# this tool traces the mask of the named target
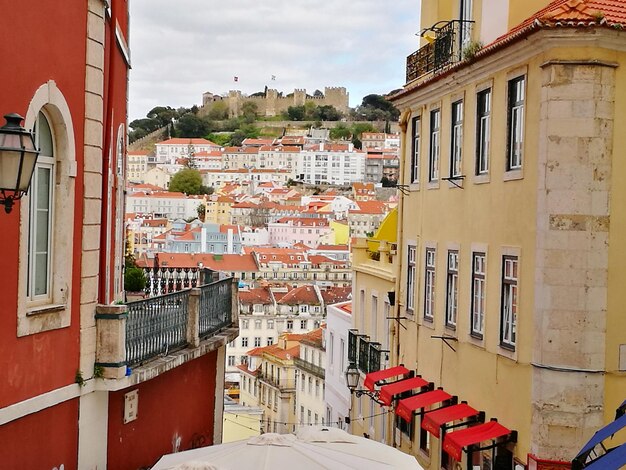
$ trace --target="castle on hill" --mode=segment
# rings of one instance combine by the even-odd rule
[[[296,89],[291,93],[285,96],[276,89],[267,89],[262,93],[247,96],[238,90],[230,90],[227,96],[222,96],[207,92],[203,94],[202,105],[199,112],[203,115],[207,114],[217,102],[227,102],[229,111],[229,117],[237,117],[241,115],[243,103],[252,102],[257,105],[258,114],[269,117],[278,115],[286,111],[291,106],[301,106],[308,102],[312,102],[319,106],[330,105],[343,113],[348,113],[349,95],[345,87],[325,87],[323,96],[312,96],[307,94],[305,89]]]

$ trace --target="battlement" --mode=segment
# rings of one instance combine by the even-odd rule
[[[222,101],[226,101],[229,107],[229,115],[232,117],[237,117],[241,114],[242,105],[246,102],[251,102],[256,105],[259,114],[270,117],[275,116],[287,111],[289,106],[298,106],[303,105],[307,102],[313,102],[318,106],[330,105],[344,113],[348,112],[349,95],[345,87],[324,87],[325,92],[323,96],[308,96],[305,88],[295,88],[293,92],[285,95],[274,89],[265,89],[265,96],[246,96],[239,90],[230,90],[226,96],[215,95],[209,92],[203,94],[201,113],[207,114],[215,102]]]

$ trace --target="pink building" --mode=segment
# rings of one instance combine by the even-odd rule
[[[268,224],[269,240],[271,244],[282,246],[291,246],[296,243],[301,243],[311,248],[315,248],[319,245],[320,238],[327,234],[331,231],[328,220],[320,218],[308,218],[284,217],[275,222]]]

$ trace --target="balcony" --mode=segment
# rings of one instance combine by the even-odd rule
[[[96,320],[96,366],[100,368],[103,378],[121,379],[134,373],[136,369],[147,370],[156,363],[166,370],[219,348],[237,336],[236,284],[229,278],[194,288],[186,289],[133,302],[123,305],[103,305],[97,307]],[[151,371],[147,375],[156,375],[159,371]]]
[[[348,362],[356,365],[361,372],[365,374],[377,371],[381,369],[381,363],[387,360],[389,351],[382,350],[380,343],[370,341],[368,335],[360,335],[357,330],[349,330],[348,335]]]
[[[294,358],[294,364],[300,369],[304,371],[321,379],[325,379],[325,369],[321,367],[299,358]]]
[[[446,22],[442,21],[422,31],[419,35],[431,41],[407,57],[406,74],[406,84],[429,73],[440,73],[464,59],[463,50],[469,43],[473,21],[463,20],[454,20]]]

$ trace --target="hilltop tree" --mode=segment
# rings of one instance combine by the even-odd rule
[[[176,124],[176,133],[182,137],[196,138],[203,137],[210,132],[209,123],[203,119],[190,112],[188,112],[179,119]]]
[[[171,192],[181,192],[188,195],[209,194],[213,194],[213,188],[204,186],[202,183],[202,178],[200,173],[198,170],[190,168],[184,168],[175,174],[171,179],[168,190]]]

